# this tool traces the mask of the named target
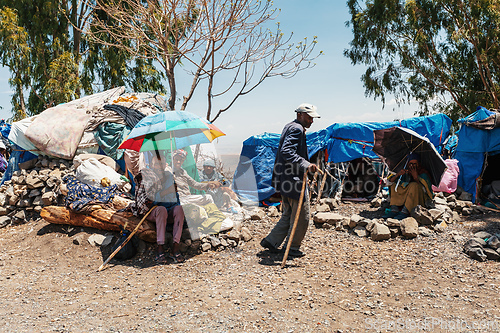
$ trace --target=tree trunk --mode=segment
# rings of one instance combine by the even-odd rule
[[[116,212],[112,210],[98,209],[91,212],[90,215],[86,215],[73,212],[64,207],[56,206],[47,206],[42,209],[40,216],[49,223],[57,224],[70,225],[82,227],[89,227],[101,230],[114,231],[120,231],[120,226],[132,232],[141,220],[136,217],[130,212]],[[156,230],[154,224],[146,220],[143,223],[137,232],[138,236],[145,241],[150,242],[156,242]]]

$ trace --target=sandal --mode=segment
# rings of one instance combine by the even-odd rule
[[[167,263],[167,259],[164,253],[160,253],[156,255],[155,260],[158,263],[162,264]]]
[[[185,260],[182,255],[181,253],[177,253],[172,255],[171,254],[170,259],[172,259],[176,265],[178,263],[183,263]]]

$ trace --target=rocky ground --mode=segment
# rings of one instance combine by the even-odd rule
[[[3,332],[132,332],[320,332],[439,331],[486,332],[500,331],[499,292],[500,288],[499,261],[479,262],[471,259],[462,252],[463,243],[477,231],[486,230],[492,233],[500,233],[498,213],[478,214],[474,214],[447,226],[442,232],[410,239],[399,237],[379,242],[344,231],[316,227],[311,223],[303,247],[308,256],[290,261],[285,269],[280,268],[282,255],[265,252],[258,244],[274,225],[276,218],[242,222],[253,234],[253,239],[234,248],[191,254],[185,263],[159,265],[154,262],[155,246],[148,244],[144,253],[124,262],[112,261],[110,266],[101,272],[96,271],[110,253],[110,247],[100,248],[83,241],[80,246],[73,243],[75,234],[89,235],[97,231],[49,224],[42,220],[0,228],[0,327]],[[336,212],[348,217],[355,213],[368,218],[380,217],[383,212],[365,203],[342,203]]]

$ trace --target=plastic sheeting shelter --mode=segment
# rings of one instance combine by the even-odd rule
[[[329,162],[339,163],[351,161],[355,159],[365,157],[372,159],[379,157],[372,150],[374,138],[373,131],[398,126],[408,128],[429,139],[440,153],[441,145],[448,136],[452,122],[450,118],[443,114],[436,115],[410,118],[402,121],[382,122],[344,123],[334,124],[323,130],[307,134],[307,142],[309,150],[309,158],[321,150],[327,149]],[[275,191],[271,185],[272,171],[279,142],[280,134],[265,133],[264,134],[251,137],[244,141],[239,163],[234,176],[233,187],[236,193],[246,199],[256,202],[269,198]]]
[[[275,191],[271,184],[272,172],[277,151],[280,139],[280,134],[270,133],[264,133],[264,134],[253,136],[244,141],[239,163],[235,172],[233,182],[233,189],[237,194],[253,203],[269,198]],[[306,135],[309,157],[313,156],[317,152],[325,148],[328,133],[325,129],[320,131],[311,133]]]
[[[327,146],[329,154],[329,162],[337,163],[350,161],[359,158],[366,157],[372,159],[379,157],[372,151],[374,138],[373,131],[397,126],[410,129],[423,136],[427,137],[440,153],[441,151],[441,145],[448,136],[451,126],[452,121],[449,117],[443,114],[436,114],[436,115],[411,118],[399,121],[387,122],[340,123],[331,125],[327,129],[329,133],[329,138]]]
[[[459,162],[459,167],[460,173],[458,179],[458,185],[473,195],[473,203],[477,198],[477,193],[479,190],[478,181],[483,171],[485,159],[488,155],[496,155],[500,153],[500,128],[498,123],[500,119],[500,114],[495,112],[490,111],[482,107],[478,107],[476,111],[467,117],[463,118],[458,121],[461,125],[458,137],[458,143],[455,157]],[[484,125],[489,121],[490,125]]]

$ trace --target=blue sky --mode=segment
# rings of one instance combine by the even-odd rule
[[[275,0],[274,5],[282,10],[278,18],[284,33],[294,33],[294,40],[298,41],[305,37],[318,36],[317,51],[323,51],[324,55],[317,59],[315,67],[299,73],[291,79],[273,78],[267,80],[251,93],[239,99],[233,107],[221,116],[215,123],[227,136],[217,139],[216,147],[219,153],[240,153],[242,141],[253,135],[268,132],[280,133],[284,125],[295,118],[294,109],[301,103],[311,103],[317,106],[322,118],[316,120],[309,130],[314,131],[322,129],[336,122],[389,121],[412,117],[417,105],[404,105],[399,107],[392,101],[388,99],[384,109],[381,101],[365,97],[360,77],[365,69],[360,66],[352,66],[349,59],[344,57],[343,53],[352,37],[351,31],[344,23],[350,19],[345,1],[337,0]],[[0,84],[0,118],[10,118],[10,89],[7,82],[9,75],[7,70],[1,69]],[[195,96],[186,109],[201,116],[205,115],[204,92],[200,91],[199,96]]]

